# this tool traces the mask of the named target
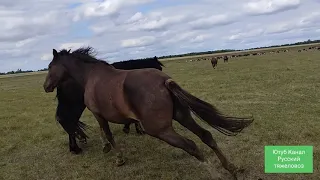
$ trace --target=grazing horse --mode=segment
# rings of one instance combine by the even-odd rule
[[[211,60],[212,67],[215,69],[216,65],[217,67],[218,59],[216,57],[212,57]]]
[[[56,119],[67,133],[68,133],[69,137],[69,151],[75,154],[79,154],[83,150],[77,145],[76,138],[78,138],[81,142],[86,143],[88,137],[84,131],[86,129],[87,125],[79,120],[82,114],[86,107],[84,103],[84,89],[76,81],[71,78],[66,78],[57,88],[57,92],[56,96],[58,101],[56,112]],[[163,65],[156,56],[153,58],[149,58],[142,60],[133,60],[118,62],[112,64],[115,68],[120,69],[127,69],[154,68],[161,70]],[[142,134],[144,133],[142,129],[137,122],[135,125],[137,134]],[[130,123],[126,123],[123,129],[124,133],[129,133],[130,129]]]
[[[198,125],[191,115],[191,111],[201,119],[220,132],[229,136],[236,135],[253,122],[253,117],[249,118],[242,118],[226,116],[221,113],[212,105],[194,96],[183,89],[169,76],[160,70],[152,68],[129,70],[121,70],[116,68],[104,61],[97,59],[89,53],[82,53],[85,51],[90,52],[92,47],[77,49],[71,53],[66,50],[57,51],[53,48],[53,59],[49,65],[49,70],[43,85],[45,93],[53,92],[63,78],[73,77],[85,90],[84,97],[84,102],[87,107],[94,115],[99,123],[100,127],[104,130],[106,139],[110,142],[109,151],[114,148],[117,156],[116,165],[120,166],[125,163],[125,159],[122,154],[122,151],[115,141],[108,122],[120,124],[135,123],[140,123],[146,134],[166,142],[172,146],[182,149],[202,162],[206,161],[204,156],[199,150],[196,144],[191,140],[178,134],[174,129],[172,125],[172,118],[199,137],[202,141],[214,151],[225,169],[229,171],[236,180],[237,178],[238,168],[226,158],[209,131]]]
[[[228,62],[228,58],[229,60],[228,56],[224,56],[224,62]]]

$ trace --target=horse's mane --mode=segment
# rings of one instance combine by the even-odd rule
[[[87,63],[102,63],[106,65],[111,66],[110,64],[105,61],[99,59],[95,57],[97,54],[93,47],[89,46],[85,47],[81,47],[77,49],[70,53],[68,50],[64,49],[60,50],[59,54],[62,55],[70,55],[74,57],[78,60]]]

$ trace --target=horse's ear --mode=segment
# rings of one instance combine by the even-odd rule
[[[54,57],[58,56],[58,53],[56,49],[53,49],[53,55]]]
[[[71,49],[70,50],[69,48],[68,53],[70,53]]]

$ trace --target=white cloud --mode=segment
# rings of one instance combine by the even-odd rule
[[[128,7],[135,5],[143,4],[152,2],[154,0],[129,0],[131,1],[125,0],[104,0],[100,2],[98,1],[85,3],[78,8],[77,13],[74,20],[79,20],[82,18],[80,17],[87,18],[93,17],[110,16],[116,15],[118,14],[120,9]]]
[[[207,39],[212,37],[214,35],[206,34],[200,34],[202,35],[198,35],[191,39],[190,42],[198,43],[201,42],[205,41]]]
[[[60,45],[59,49],[73,49],[71,50],[79,48],[88,44],[84,42],[75,42],[73,43],[64,43]]]
[[[35,38],[30,38],[26,39],[19,41],[16,43],[16,47],[19,48],[27,45],[35,41],[37,39]]]
[[[231,23],[234,21],[231,18],[224,14],[219,14],[221,15],[214,15],[207,17],[203,17],[189,23],[190,24],[192,28],[197,29],[201,29],[205,28],[205,29],[219,26],[220,25],[226,25]]]
[[[135,47],[147,46],[153,44],[156,40],[156,38],[152,36],[142,36],[144,37],[130,39],[122,40],[121,45],[121,46],[126,48]]]
[[[57,30],[61,30],[66,24],[66,18],[62,18],[62,21],[60,18],[64,16],[64,12],[50,11],[43,13],[38,13],[30,14],[25,11],[18,10],[14,10],[11,12],[7,10],[0,10],[0,22],[1,26],[0,31],[0,41],[21,41],[30,38],[34,38],[34,37],[52,33]]]
[[[256,29],[252,30],[244,32],[239,33],[232,35],[227,39],[231,40],[236,40],[243,39],[251,37],[261,36],[264,32],[264,30],[262,29]]]
[[[136,14],[129,19],[129,23],[131,20],[132,24],[129,24],[129,31],[133,31],[146,30],[144,31],[164,30],[168,28],[168,26],[170,26],[176,23],[179,23],[187,20],[187,17],[183,15],[178,15],[166,17],[166,16],[159,14],[152,14],[148,17],[144,17],[140,12],[140,14]]]
[[[42,55],[40,59],[44,61],[48,61],[53,59],[53,57],[52,53],[49,53]]]
[[[246,11],[250,14],[256,15],[265,14],[269,14],[282,11],[291,9],[296,8],[301,4],[300,0],[256,0],[249,2],[244,5],[245,12]]]
[[[138,12],[134,14],[131,18],[126,21],[128,23],[134,23],[142,19],[143,18],[143,14],[140,12]]]

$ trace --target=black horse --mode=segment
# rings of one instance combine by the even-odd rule
[[[84,90],[76,81],[71,78],[66,78],[57,88],[57,92],[56,96],[58,101],[56,112],[56,119],[67,133],[68,133],[69,137],[69,151],[75,154],[78,154],[83,150],[77,145],[76,138],[82,143],[86,143],[88,137],[85,132],[87,125],[79,120],[82,114],[86,107],[84,103]],[[128,70],[132,69],[153,68],[158,69],[162,71],[162,66],[164,66],[158,59],[156,56],[153,58],[148,58],[141,60],[131,60],[113,63],[113,66],[118,69]],[[138,123],[135,123],[136,131],[139,134],[144,134],[143,130]],[[130,123],[124,125],[123,131],[128,134],[130,130]],[[103,134],[101,132],[101,137]]]

